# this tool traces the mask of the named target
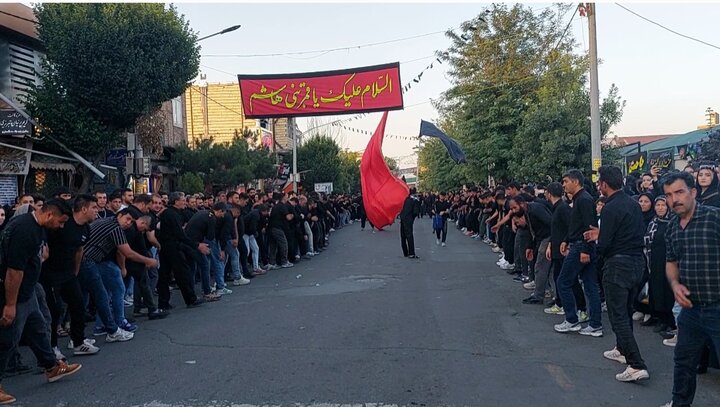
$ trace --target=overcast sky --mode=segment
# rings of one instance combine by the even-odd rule
[[[407,83],[433,61],[433,52],[448,48],[449,40],[442,34],[433,34],[410,40],[334,52],[264,57],[236,57],[231,55],[272,54],[354,46],[442,31],[453,28],[483,12],[489,3],[356,4],[334,3],[295,4],[262,3],[220,4],[177,4],[179,9],[201,35],[207,35],[236,24],[243,24],[239,30],[203,41],[201,69],[210,82],[233,82],[237,73],[277,73],[331,70],[400,61],[402,82]],[[680,37],[635,16],[612,3],[597,4],[598,46],[601,63],[599,74],[601,98],[614,82],[627,104],[622,122],[611,130],[618,135],[634,135],[684,133],[693,130],[705,120],[704,113],[708,106],[720,110],[720,81],[718,77],[720,50]],[[717,28],[720,4],[625,3],[633,11],[679,32],[720,46]],[[401,136],[417,136],[420,119],[436,120],[437,114],[429,102],[450,86],[444,71],[448,66],[436,64],[405,96],[406,110],[391,112],[386,133]],[[396,157],[409,156],[417,142],[388,138],[383,146],[386,155]],[[370,136],[349,132],[342,134],[335,131],[334,136],[342,146],[354,150],[363,150]],[[579,43],[578,52],[584,52],[588,45],[587,19],[576,16],[571,28]],[[346,124],[362,130],[374,130],[380,117],[379,113]],[[553,6],[549,3],[527,3],[535,10]],[[299,119],[301,129],[307,128],[307,119]],[[404,167],[414,163],[414,159],[406,157]],[[572,11],[562,18],[569,21]]]

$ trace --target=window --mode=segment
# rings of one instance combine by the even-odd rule
[[[183,117],[182,100],[180,96],[172,99],[172,104],[173,126],[183,128]]]

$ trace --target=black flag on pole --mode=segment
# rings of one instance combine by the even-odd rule
[[[440,139],[447,149],[451,157],[457,164],[466,163],[466,156],[459,144],[454,140],[440,130],[433,124],[427,121],[421,120],[421,124],[419,136],[423,136],[434,137]]]

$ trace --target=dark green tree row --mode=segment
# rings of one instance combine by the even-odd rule
[[[587,57],[574,51],[576,41],[567,27],[568,17],[575,11],[564,5],[547,8],[540,13],[520,4],[512,5],[495,3],[487,12],[463,24],[461,33],[448,32],[453,43],[443,56],[449,64],[452,85],[436,104],[440,114],[439,126],[462,145],[467,156],[467,165],[457,166],[448,156],[443,146],[436,139],[425,142],[419,154],[421,190],[444,190],[456,188],[467,183],[485,183],[490,175],[500,182],[510,179],[545,181],[559,177],[564,170],[573,167],[589,172],[591,166],[590,153],[590,106]],[[620,97],[616,86],[612,85],[601,102],[601,129],[604,137],[612,126],[620,121],[625,103]]]

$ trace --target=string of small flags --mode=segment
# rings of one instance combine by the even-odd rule
[[[368,135],[372,135],[373,131],[364,130],[346,126],[339,122],[335,122],[331,124],[344,130],[359,134]],[[387,138],[402,140],[416,140],[416,137],[408,136],[402,136],[385,133],[384,137]]]
[[[447,58],[448,54],[446,51],[445,53],[438,57],[426,67],[410,81],[402,87],[402,93],[405,94],[412,88],[413,84],[420,83],[424,73],[429,70],[433,69],[436,65],[434,64],[443,64],[442,59]],[[368,113],[360,113],[345,119],[339,120],[332,125],[335,126],[339,126],[346,130],[361,134],[372,134],[372,132],[366,130],[358,129],[342,125],[342,124],[362,118],[368,115]],[[414,137],[396,136],[386,134],[385,137],[401,139],[411,139]]]

